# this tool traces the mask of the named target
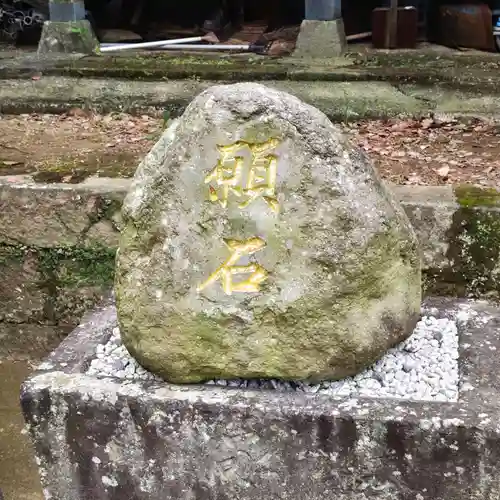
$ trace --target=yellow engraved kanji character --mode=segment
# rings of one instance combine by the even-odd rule
[[[235,292],[245,292],[250,293],[259,291],[260,284],[266,280],[268,276],[268,272],[261,266],[255,263],[251,263],[247,265],[235,265],[242,256],[251,255],[263,249],[267,244],[261,239],[257,237],[242,241],[230,239],[223,240],[231,253],[229,257],[203,284],[198,287],[199,292],[219,280],[221,281],[223,290],[227,295],[231,295]],[[240,274],[251,274],[246,280],[234,283],[232,277]]]
[[[246,187],[243,192],[247,195],[247,200],[240,204],[241,209],[246,207],[260,196],[264,199],[273,211],[278,212],[279,206],[276,197],[276,182],[278,157],[269,153],[279,145],[278,139],[271,139],[265,143],[249,145],[249,148],[252,154],[252,162],[250,168]]]
[[[236,153],[244,147],[246,143],[238,142],[229,146],[217,146],[221,156],[217,164],[211,172],[205,177],[205,184],[215,183],[221,192],[219,193],[210,185],[210,199],[212,202],[219,201],[221,205],[226,208],[230,192],[241,198],[242,188],[242,179],[244,162],[244,158],[240,156],[236,156]]]
[[[238,207],[245,208],[261,196],[274,212],[278,212],[279,206],[276,197],[276,183],[278,158],[270,152],[277,147],[280,142],[276,139],[271,139],[263,143],[256,144],[240,141],[228,146],[218,146],[221,157],[213,170],[209,173],[205,179],[206,184],[215,184],[215,188],[211,185],[209,187],[209,195],[212,202],[219,202],[223,207],[227,207],[230,193],[242,200]],[[245,170],[245,158],[237,155],[238,151],[248,147],[251,154],[251,165]]]

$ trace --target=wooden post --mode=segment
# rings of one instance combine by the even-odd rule
[[[387,18],[386,29],[385,46],[387,49],[396,48],[397,46],[398,19],[398,0],[391,0],[390,7]]]

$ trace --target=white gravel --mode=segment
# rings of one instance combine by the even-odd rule
[[[226,381],[216,380],[206,383],[212,385],[258,389],[271,389],[281,391],[298,391],[348,397],[391,398],[422,401],[457,401],[458,397],[459,374],[458,361],[459,353],[458,334],[455,322],[447,319],[437,319],[433,317],[423,317],[409,339],[387,352],[385,356],[372,366],[354,377],[350,377],[336,382],[329,382],[313,385],[300,382],[285,382],[273,380],[263,381]],[[129,380],[148,380],[161,382],[161,379],[142,368],[129,354],[121,342],[119,329],[115,328],[109,342],[105,345],[98,346],[95,358],[86,373],[95,376],[109,376]]]

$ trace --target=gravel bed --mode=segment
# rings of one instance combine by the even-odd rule
[[[389,351],[379,361],[358,375],[334,382],[329,382],[313,385],[300,382],[286,382],[274,380],[252,381],[235,380],[229,381],[215,380],[207,382],[207,385],[227,386],[236,388],[263,389],[282,391],[295,391],[347,397],[391,398],[421,401],[458,401],[459,372],[458,363],[459,351],[458,334],[455,322],[447,319],[437,319],[431,316],[425,316],[417,325],[412,335],[405,341]],[[111,376],[126,380],[161,381],[161,379],[142,368],[130,355],[122,344],[119,329],[115,328],[111,337],[107,344],[98,346],[95,358],[86,373],[93,376]]]

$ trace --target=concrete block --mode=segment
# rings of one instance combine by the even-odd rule
[[[46,497],[55,500],[233,500],[275,499],[306,500],[361,500],[367,498],[385,500],[495,500],[500,498],[500,420],[499,397],[500,381],[496,353],[500,346],[500,310],[484,302],[431,299],[424,306],[433,315],[455,319],[460,329],[461,342],[460,353],[461,381],[459,402],[447,403],[373,399],[346,399],[294,392],[282,393],[202,385],[178,386],[156,381],[138,381],[85,374],[100,345],[105,345],[117,323],[116,311],[111,300],[86,318],[22,387],[22,407],[34,442]]]
[[[65,22],[61,21],[46,21],[43,27],[41,36],[38,47],[38,55],[44,55],[58,53],[70,53],[93,54],[98,52],[99,48],[99,43],[91,25],[88,20],[83,19],[81,20],[69,21]]]
[[[343,18],[328,21],[306,20],[302,22],[295,50],[293,55],[296,57],[307,58],[319,58],[324,59],[336,57],[340,55],[346,50],[347,44],[343,20]]]

